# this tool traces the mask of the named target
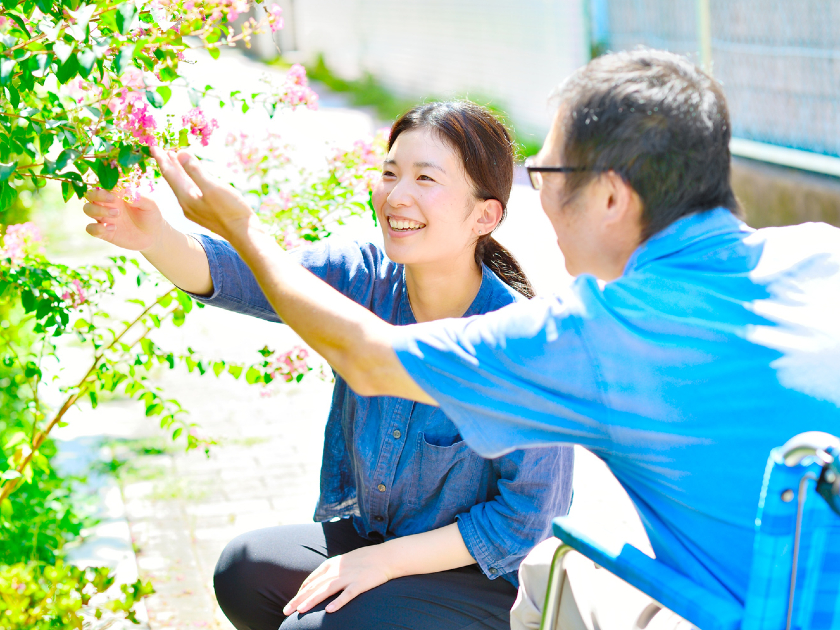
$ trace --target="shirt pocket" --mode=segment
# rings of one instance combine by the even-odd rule
[[[438,511],[442,509],[469,508],[475,504],[478,493],[476,488],[485,460],[472,450],[459,435],[451,445],[441,445],[429,443],[424,433],[420,432],[417,437],[414,465],[414,491],[410,493],[409,503],[417,507]]]

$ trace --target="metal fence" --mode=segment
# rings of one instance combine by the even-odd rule
[[[715,77],[722,82],[728,99],[735,137],[840,158],[840,0],[591,0],[592,44],[598,50],[625,50],[641,45],[666,49],[689,55],[696,62],[710,67]]]

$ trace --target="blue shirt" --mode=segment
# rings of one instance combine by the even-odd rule
[[[823,224],[753,230],[722,208],[682,218],[640,246],[629,259],[622,277],[601,287],[594,277],[581,275],[566,294],[518,303],[483,317],[426,323],[398,330],[394,346],[402,363],[419,385],[438,401],[472,447],[487,457],[532,444],[577,443],[589,448],[606,462],[635,504],[657,557],[715,592],[744,600],[751,563],[755,518],[764,469],[770,450],[802,431],[840,432],[840,230]]]
[[[457,522],[464,542],[484,573],[491,578],[503,576],[516,585],[516,569],[530,549],[549,535],[551,518],[569,511],[574,456],[571,447],[552,447],[513,452],[493,460],[482,458],[464,442],[455,425],[437,408],[394,397],[363,397],[355,394],[341,377],[337,376],[327,425],[321,473],[321,492],[315,515],[317,522],[350,515],[359,534],[369,539],[383,540],[427,531]],[[403,266],[394,263],[374,244],[330,240],[292,252],[304,267],[386,321],[397,325],[416,324],[408,299]],[[208,257],[214,290],[209,297],[194,296],[202,302],[273,321],[279,320],[246,264],[226,241],[197,235]],[[515,302],[520,296],[484,266],[481,286],[466,316],[488,312]]]

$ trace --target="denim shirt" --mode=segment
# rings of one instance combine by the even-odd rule
[[[337,375],[329,418],[327,422],[321,474],[321,491],[314,519],[321,522],[337,517],[352,517],[357,531],[364,538],[380,541],[428,531],[457,522],[465,544],[485,575],[492,579],[500,576],[517,585],[517,568],[527,552],[549,535],[551,519],[569,510],[573,469],[573,447],[557,446],[516,451],[495,459],[483,459],[464,442],[456,427],[441,409],[399,398],[359,396]],[[396,325],[416,324],[408,298],[403,265],[392,263],[377,245],[333,239],[291,252],[300,264],[354,301],[361,304],[386,321]],[[194,234],[207,253],[214,289],[210,296],[193,296],[204,303],[272,321],[280,321],[259,287],[250,269],[226,241]],[[480,289],[465,316],[490,312],[516,301],[521,297],[484,266]]]

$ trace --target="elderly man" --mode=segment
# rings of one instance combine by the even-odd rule
[[[737,204],[730,185],[730,120],[721,87],[682,57],[660,51],[638,51],[598,57],[567,80],[558,91],[559,108],[546,143],[529,170],[575,282],[568,292],[513,305],[488,315],[394,328],[340,295],[291,262],[270,237],[261,231],[246,204],[228,189],[208,180],[190,155],[155,154],[188,217],[228,239],[247,262],[275,310],[361,394],[396,396],[441,406],[471,446],[484,456],[496,456],[518,447],[556,443],[582,444],[604,460],[634,502],[658,558],[716,593],[744,600],[753,543],[753,520],[765,462],[770,450],[803,430],[837,432],[840,417],[840,230],[819,223],[754,231],[737,218]],[[564,604],[566,627],[604,627],[598,613],[606,603],[596,587],[587,593],[572,582],[573,599]],[[528,574],[523,576],[525,590],[514,613],[514,625],[535,627],[541,598]]]

